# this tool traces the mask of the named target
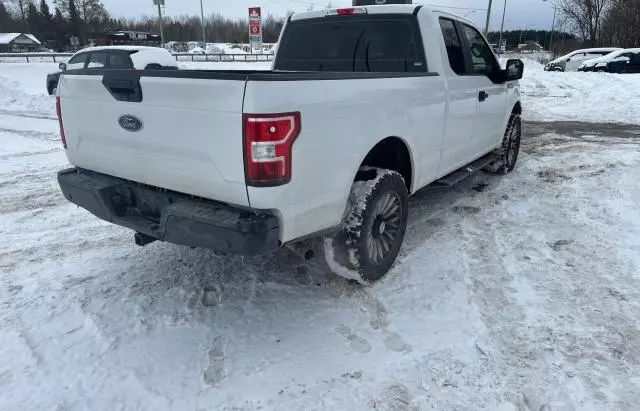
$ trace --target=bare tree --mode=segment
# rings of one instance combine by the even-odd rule
[[[640,0],[614,0],[613,4],[607,12],[602,27],[602,40],[608,44],[627,48],[640,46]]]
[[[613,0],[560,0],[558,5],[563,14],[574,28],[582,37],[586,43],[593,46],[598,45],[600,39],[601,29],[605,14],[613,2]]]
[[[12,8],[16,10],[21,19],[23,23],[26,23],[29,4],[31,4],[33,0],[5,0],[5,3],[8,3]]]

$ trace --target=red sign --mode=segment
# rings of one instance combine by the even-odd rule
[[[250,7],[249,10],[249,38],[251,46],[252,54],[254,50],[260,50],[261,52],[263,46],[262,41],[261,18],[261,7]]]
[[[249,17],[250,19],[255,18],[259,19],[261,16],[261,8],[259,7],[251,7],[253,8],[249,8]]]

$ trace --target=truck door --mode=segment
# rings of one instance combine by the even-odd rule
[[[460,26],[465,44],[465,51],[468,73],[474,81],[478,103],[478,111],[474,122],[472,144],[474,158],[485,154],[491,151],[501,143],[505,130],[508,85],[504,83],[495,83],[489,78],[501,69],[499,63],[487,42],[476,28],[460,22]]]
[[[454,21],[445,17],[440,17],[439,22],[444,42],[444,75],[447,79],[448,87],[448,93],[447,112],[443,136],[441,161],[438,174],[443,175],[469,162],[473,151],[472,142],[474,121],[477,114],[478,104],[476,79],[467,75],[463,48],[464,42]]]

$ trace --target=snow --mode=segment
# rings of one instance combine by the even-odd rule
[[[159,64],[165,67],[179,67],[178,63],[168,50],[155,47],[148,47],[140,50],[130,56],[133,64],[134,68],[141,70],[146,68],[150,64]]]
[[[520,83],[520,87],[522,95],[523,118],[527,120],[546,121],[576,121],[640,124],[640,75],[625,75],[605,73],[563,72],[545,72],[541,63],[525,58],[525,69],[524,76]]]
[[[59,142],[52,97],[46,95],[44,77],[56,64],[0,64],[0,387],[0,410],[370,410],[634,410],[640,400],[640,189],[639,127],[625,126],[626,136],[594,123],[590,132],[554,130],[555,124],[527,123],[518,166],[509,176],[478,175],[453,188],[421,191],[410,200],[410,221],[399,262],[385,279],[368,288],[312,269],[298,256],[285,249],[275,255],[260,257],[219,257],[209,251],[155,242],[142,249],[133,244],[133,232],[107,223],[65,201],[57,186],[55,172],[68,166]],[[545,94],[525,94],[525,119],[579,103],[575,92],[558,101]],[[598,77],[566,77],[572,73],[546,73],[530,70],[523,82],[523,92],[536,80],[550,88],[576,83],[594,86]],[[594,121],[595,110],[577,105],[571,112],[573,120]],[[623,94],[633,76],[622,76],[608,85]],[[248,68],[243,63],[208,63],[210,68]],[[635,100],[611,108],[620,115]]]

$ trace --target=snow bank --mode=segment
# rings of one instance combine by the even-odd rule
[[[46,75],[51,72],[58,71],[58,67],[59,63],[0,63],[0,111],[23,112],[27,112],[31,115],[36,116],[55,118],[55,100],[53,96],[49,96],[46,89]]]
[[[561,72],[545,72],[542,65],[534,60],[524,59],[525,63],[524,77],[520,82],[523,104],[523,118],[527,120],[546,121],[578,121],[623,123],[640,124],[640,75],[630,74],[626,75],[605,73]]]

